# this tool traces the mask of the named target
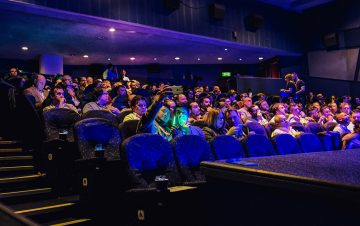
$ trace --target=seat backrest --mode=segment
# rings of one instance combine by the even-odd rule
[[[279,155],[291,154],[300,153],[302,152],[301,148],[298,142],[294,137],[289,134],[279,134],[272,138],[272,140]]]
[[[131,109],[125,109],[127,110],[123,110],[120,112],[121,113],[117,115],[116,118],[119,124],[123,122],[124,118],[129,114],[133,112],[132,111]]]
[[[334,122],[328,122],[323,125],[323,126],[326,131],[333,131],[333,130],[336,126],[338,123]]]
[[[106,119],[113,123],[117,125],[117,123],[116,116],[110,112],[105,110],[90,110],[92,111],[87,111],[86,113],[82,115],[82,119],[93,118],[99,118]]]
[[[243,141],[246,151],[248,157],[268,156],[272,155],[276,155],[276,152],[271,142],[266,136],[258,134],[252,134],[248,136],[243,140]]]
[[[323,147],[317,135],[310,133],[304,133],[299,135],[298,140],[303,151],[303,152],[307,153],[308,152],[317,152],[324,151]]]
[[[291,123],[292,130],[293,128],[295,131],[302,132],[306,133],[307,131],[305,127],[306,126],[304,126],[300,123]]]
[[[45,127],[45,132],[46,138],[47,140],[51,140],[58,139],[59,137],[59,133],[64,131],[65,130],[68,132],[67,137],[67,141],[73,142],[74,140],[73,126],[74,126],[76,122],[80,120],[80,115],[76,112],[70,109],[60,108],[56,108],[43,112],[44,123]]]
[[[105,119],[97,118],[90,118],[88,119],[84,119],[76,123],[74,128],[75,132],[75,140],[77,143],[78,147],[83,159],[89,159],[95,157],[95,146],[101,144],[105,151],[105,159],[120,159],[119,151],[121,142],[120,134],[118,128],[109,121]]]
[[[236,158],[240,158],[245,157],[245,153],[241,143],[234,137],[233,136],[225,135],[219,135],[215,137],[214,137],[210,144],[215,157],[218,160],[223,159]]]
[[[327,131],[327,135],[328,133],[331,137],[333,149],[331,150],[340,150],[342,147],[342,143],[340,133],[338,132],[331,131]]]
[[[122,139],[123,140],[124,140],[130,137],[135,135],[137,130],[137,125],[138,127],[139,120],[128,120],[119,124],[119,128]]]
[[[126,139],[121,146],[121,158],[127,162],[131,177],[132,188],[157,186],[154,182],[156,176],[167,175],[168,179],[172,181],[171,175],[175,167],[175,163],[171,145],[169,142],[159,135],[155,134],[142,133],[133,136]]]
[[[307,132],[315,134],[319,134],[317,133],[322,132],[324,131],[324,129],[321,125],[321,124],[314,122],[309,122],[308,124],[307,122],[305,129],[306,127]]]
[[[248,127],[250,132],[252,131],[256,133],[254,134],[258,134],[267,136],[267,133],[265,129],[260,123],[256,122],[248,122],[244,125]]]
[[[200,183],[205,182],[205,177],[200,172],[200,161],[211,161],[215,159],[211,151],[210,146],[203,137],[198,136],[194,135],[182,135],[184,136],[179,136],[173,139],[171,143],[173,148],[175,160],[182,178],[182,182],[187,183]]]

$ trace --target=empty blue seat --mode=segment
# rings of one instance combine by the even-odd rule
[[[303,151],[303,152],[307,153],[308,152],[317,152],[324,151],[323,147],[317,135],[310,133],[304,133],[299,135],[298,140]]]
[[[246,149],[247,155],[249,157],[268,156],[272,155],[276,155],[276,152],[271,142],[266,136],[257,134],[253,134],[246,137],[243,142]]]
[[[184,184],[196,184],[205,182],[205,177],[200,172],[200,161],[211,161],[215,159],[211,151],[210,146],[203,137],[198,136],[194,135],[184,135],[176,137],[172,141],[172,145],[174,153],[175,160],[178,167],[179,172],[181,176],[181,182]]]
[[[156,187],[155,181],[155,177],[165,175],[170,181],[175,168],[175,163],[171,145],[169,142],[159,135],[143,133],[132,136],[124,141],[121,148],[121,158],[127,163],[132,181],[132,187]]]
[[[75,139],[77,143],[78,147],[83,159],[90,159],[95,157],[95,146],[100,145],[104,150],[104,157],[107,159],[119,159],[120,157],[119,152],[121,140],[120,134],[118,129],[113,123],[108,120],[99,118],[88,118],[80,121],[75,124]]]
[[[80,120],[80,115],[76,112],[72,110],[64,108],[56,108],[43,112],[43,115],[45,127],[45,132],[46,138],[47,140],[51,140],[58,139],[59,137],[59,133],[64,132],[65,129],[67,133],[67,141],[73,142],[74,140],[73,127],[74,126],[76,122]]]
[[[115,115],[110,112],[106,110],[90,110],[92,111],[88,111],[82,115],[82,119],[93,118],[99,118],[106,119],[113,123],[114,125],[118,125],[117,120]]]
[[[210,144],[214,154],[215,158],[219,160],[220,159],[238,158],[245,157],[245,153],[243,148],[241,144],[235,137],[226,135],[221,135],[214,137]]]
[[[296,139],[297,138],[295,138],[289,134],[279,134],[272,138],[273,141],[277,150],[278,154],[283,155],[288,154],[292,154],[301,153],[302,151],[300,146]]]

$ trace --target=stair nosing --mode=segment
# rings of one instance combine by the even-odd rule
[[[19,160],[29,160],[33,159],[33,156],[29,155],[30,156],[8,156],[0,157],[0,161],[4,161]]]
[[[14,177],[2,178],[0,178],[0,184],[9,183],[13,183],[25,181],[37,178],[40,178],[46,175],[44,174],[32,174],[28,175]]]
[[[16,171],[29,170],[34,169],[34,166],[30,165],[21,165],[19,166],[14,166],[0,167],[0,172]]]
[[[63,226],[75,224],[84,222],[92,220],[88,218],[82,218],[84,219],[79,219],[66,222],[54,224],[49,225],[52,226]]]
[[[52,188],[46,187],[47,188],[34,189],[26,190],[16,191],[6,192],[0,193],[0,199],[3,198],[9,198],[20,195],[25,195],[40,194],[48,192],[52,190]]]
[[[0,148],[0,153],[14,153],[23,152],[23,148]]]
[[[75,205],[76,203],[69,202],[69,203],[56,204],[56,205],[45,206],[34,208],[22,210],[15,211],[14,213],[19,214],[31,214],[42,211],[48,210],[52,210],[59,209],[64,207],[71,206]]]

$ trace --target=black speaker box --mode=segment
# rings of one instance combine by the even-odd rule
[[[181,0],[163,0],[163,6],[165,10],[166,11],[167,11],[171,12],[179,9],[180,1]]]
[[[251,14],[245,17],[244,20],[245,29],[252,32],[255,32],[262,27],[263,23],[263,16],[253,13],[255,14]]]
[[[324,35],[323,35],[322,39],[324,47],[328,50],[331,50],[339,48],[339,38],[337,33],[333,32],[334,33],[328,33]]]
[[[156,63],[152,63],[154,64],[148,64],[147,67],[147,72],[150,73],[160,73],[160,64]]]
[[[211,19],[218,20],[223,20],[225,15],[225,6],[221,4],[216,3],[212,3],[208,5],[209,12],[209,16]]]

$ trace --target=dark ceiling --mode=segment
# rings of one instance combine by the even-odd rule
[[[335,0],[259,0],[257,1],[262,2],[280,7],[285,9],[294,11],[301,12],[307,9],[311,8],[327,3],[334,1]]]
[[[298,54],[276,49],[272,49],[249,46],[233,42],[213,38],[150,27],[138,24],[90,16],[11,1],[0,1],[0,24],[1,28],[0,37],[0,59],[19,59],[23,60],[32,59],[41,54],[55,54],[64,56],[64,64],[73,65],[105,64],[109,62],[116,64],[146,64],[150,63],[171,64],[251,64],[260,62],[258,58],[263,56],[264,60],[277,56],[293,56]],[[26,46],[30,49],[26,51],[21,50],[21,46]],[[108,31],[111,26],[117,30],[112,33]],[[175,60],[175,57],[180,57],[180,60]],[[89,55],[88,59],[82,56]],[[130,60],[133,56],[135,60]]]

